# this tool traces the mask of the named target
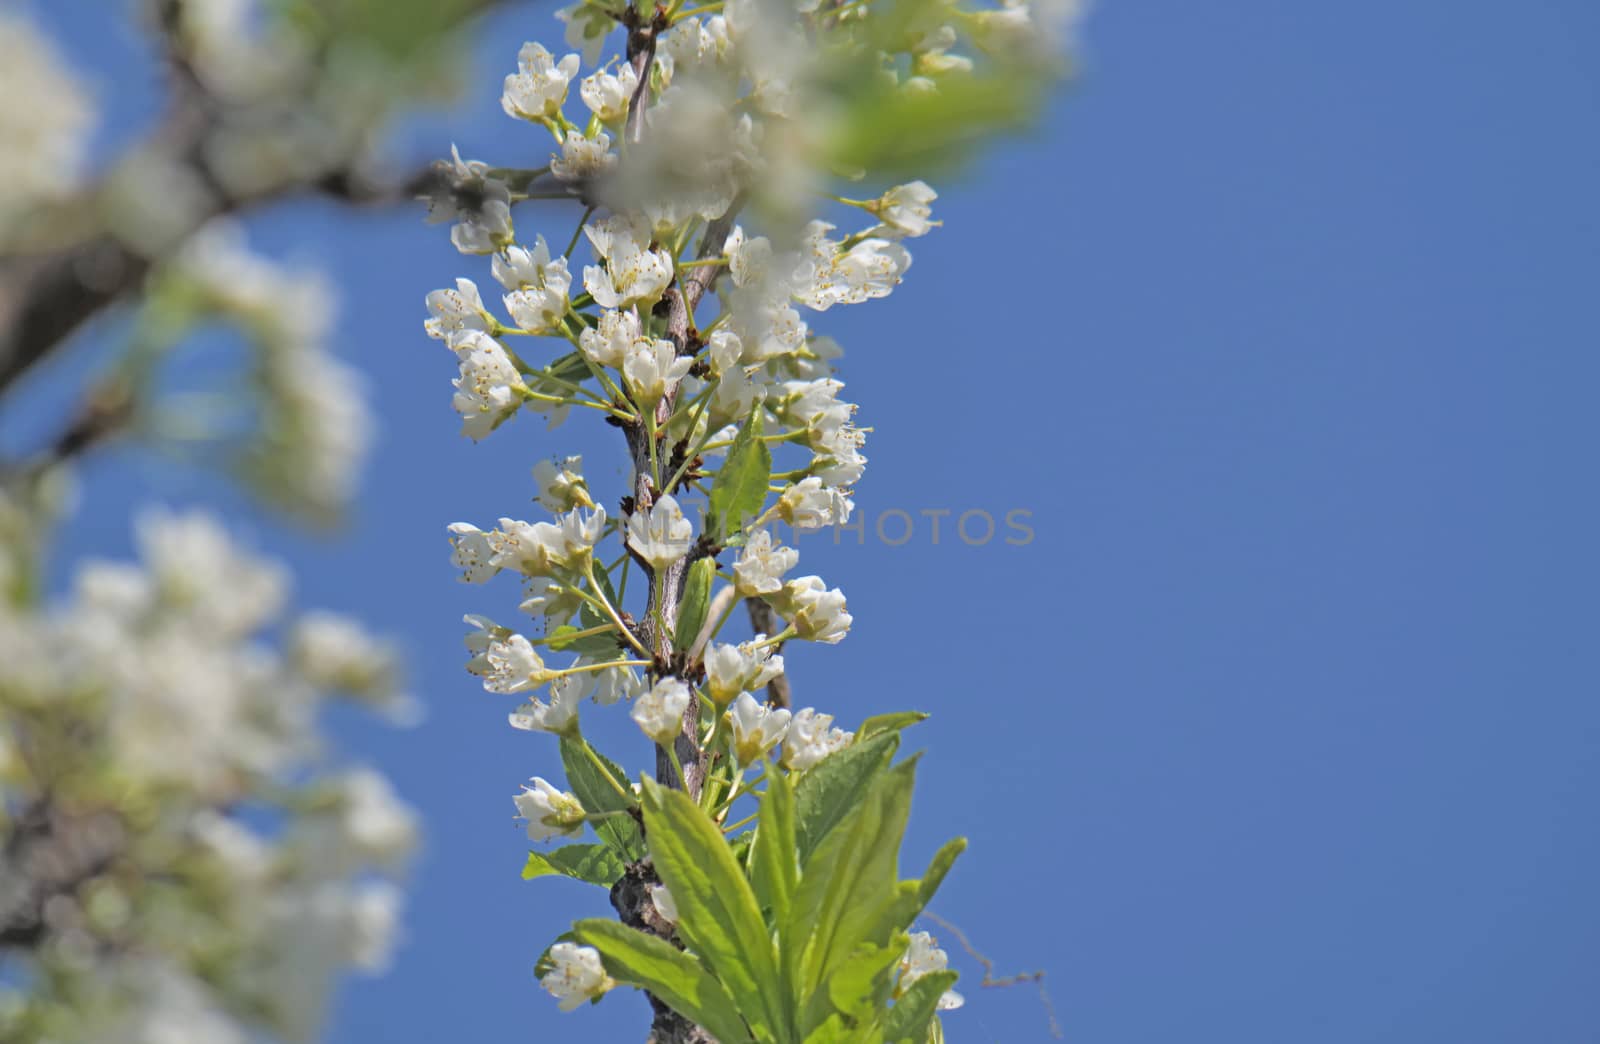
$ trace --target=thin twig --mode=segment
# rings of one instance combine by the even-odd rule
[[[1040,999],[1047,1015],[1050,1033],[1054,1039],[1064,1039],[1064,1035],[1051,1000],[1045,986],[1045,974],[1043,970],[1019,973],[1002,977],[994,976],[994,962],[975,948],[964,932],[954,924],[927,909],[921,915],[955,938],[965,953],[983,967],[983,977],[979,984],[979,988],[1002,988],[1031,983],[1037,986]]]

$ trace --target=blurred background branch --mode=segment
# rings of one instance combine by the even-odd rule
[[[440,188],[431,164],[396,171],[384,152],[386,130],[413,107],[447,98],[453,83],[451,57],[462,45],[462,35],[479,17],[509,0],[407,0],[383,4],[354,0],[317,3],[277,0],[259,10],[207,0],[151,0],[134,6],[163,68],[166,90],[161,114],[147,133],[90,173],[80,170],[90,118],[87,97],[51,47],[18,15],[5,19],[6,50],[27,56],[28,93],[13,96],[3,129],[13,160],[35,168],[0,192],[0,400],[13,397],[24,379],[99,317],[135,307],[214,223],[292,199],[321,198],[352,207],[406,206]],[[30,459],[33,463],[76,454],[136,421],[147,384],[119,378],[90,380],[78,418],[93,418],[93,439],[79,422]],[[169,332],[175,340],[216,310],[203,307]],[[334,504],[313,504],[308,514],[332,517]],[[104,408],[110,396],[123,400],[115,411]]]
[[[394,647],[332,612],[290,612],[287,571],[239,545],[206,514],[145,513],[134,526],[139,562],[73,561],[58,592],[45,562],[72,497],[66,475],[86,455],[122,436],[224,468],[269,504],[303,521],[334,523],[353,495],[372,427],[362,378],[332,352],[334,293],[325,277],[252,253],[238,222],[271,206],[318,198],[339,208],[412,207],[446,189],[432,165],[395,163],[390,132],[407,116],[451,98],[468,32],[499,0],[137,0],[87,17],[34,20],[23,6],[0,13],[0,418],[13,445],[0,450],[0,1040],[236,1041],[311,1038],[341,971],[382,967],[398,915],[397,876],[415,839],[414,815],[377,773],[344,764],[321,731],[320,706],[339,697],[391,717],[409,714]],[[127,16],[161,85],[146,128],[97,150],[95,98],[69,62],[76,32],[106,34]],[[245,350],[233,373],[186,351],[223,355],[231,343]],[[137,65],[116,65],[104,87],[119,91],[140,79]],[[67,384],[65,407],[38,380]]]

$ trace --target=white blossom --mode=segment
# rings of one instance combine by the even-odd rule
[[[897,241],[875,237],[870,237],[856,242],[847,249],[825,235],[835,226],[815,220],[808,229],[807,243],[814,265],[810,280],[795,291],[795,297],[804,304],[818,311],[824,311],[836,304],[853,304],[888,295],[899,283],[912,262],[909,252]]]
[[[638,84],[637,75],[631,65],[623,63],[615,74],[604,71],[598,71],[585,78],[580,85],[580,96],[585,104],[603,123],[612,124],[621,122],[626,116],[631,98]]]
[[[510,568],[529,576],[548,575],[556,568],[567,563],[567,536],[560,525],[550,522],[529,523],[524,521],[502,517],[490,538],[494,551],[493,563],[501,568]]]
[[[425,328],[430,337],[448,341],[455,334],[466,330],[489,331],[492,318],[486,312],[476,284],[471,279],[461,278],[456,280],[456,288],[431,291],[426,298],[426,304],[433,317],[425,322]]]
[[[597,705],[608,706],[623,700],[632,700],[647,689],[644,680],[632,667],[619,667],[593,672],[587,676],[596,680],[590,697]]]
[[[486,533],[470,523],[458,522],[448,526],[452,548],[451,563],[461,570],[460,580],[469,583],[483,583],[499,572],[500,567],[495,560],[498,553],[490,533]]]
[[[616,984],[604,972],[599,952],[593,948],[569,942],[558,942],[551,947],[549,952],[552,968],[540,980],[542,987],[559,1001],[558,1006],[561,1011],[571,1011],[604,994]]]
[[[493,564],[502,568],[514,568],[527,575],[548,575],[555,568],[581,568],[604,529],[606,516],[603,508],[597,507],[589,511],[576,508],[553,523],[547,522],[532,523],[508,518],[499,519],[499,528],[489,536],[494,550]]]
[[[883,224],[874,232],[885,237],[919,237],[925,235],[936,223],[931,220],[931,205],[938,194],[924,182],[919,180],[891,188],[876,201],[874,210]]]
[[[820,577],[809,576],[790,581],[784,588],[784,594],[794,609],[793,625],[801,638],[835,645],[843,638],[851,626],[852,618],[846,610],[846,598],[838,588],[828,590]]]
[[[855,410],[854,404],[836,403],[812,415],[807,430],[808,442],[818,455],[812,465],[816,477],[830,487],[849,487],[860,481],[868,459],[859,451],[865,441],[865,433],[854,425],[851,419]]]
[[[707,693],[717,706],[725,706],[742,691],[760,689],[783,673],[783,657],[774,653],[773,646],[760,644],[767,636],[758,634],[752,641],[739,644],[714,644],[706,652],[704,661]]]
[[[452,244],[463,254],[490,254],[511,241],[514,231],[510,209],[510,188],[504,181],[489,176],[487,165],[479,161],[464,161],[456,148],[452,145],[452,158],[435,163],[436,186],[431,193],[428,217],[429,223],[456,222],[451,232]]]
[[[585,356],[597,365],[620,370],[629,351],[635,343],[644,339],[638,317],[633,312],[608,309],[601,314],[597,326],[585,328],[580,335],[580,347]]]
[[[853,500],[841,490],[825,486],[820,477],[810,476],[790,486],[780,496],[776,509],[778,516],[798,529],[812,529],[847,523],[854,506]]]
[[[793,713],[784,741],[783,764],[794,771],[806,771],[827,756],[848,746],[853,738],[853,734],[833,727],[833,716],[816,712],[812,707]]]
[[[740,366],[744,361],[745,350],[741,338],[733,331],[723,327],[713,332],[708,339],[708,355],[713,372],[721,375],[729,372]]]
[[[491,632],[485,641],[482,632],[468,636],[468,645],[476,654],[469,662],[467,670],[483,678],[483,688],[490,693],[510,695],[538,688],[554,676],[525,636],[513,633],[504,636]],[[468,617],[468,622],[476,622],[482,618]],[[482,649],[475,647],[475,642],[482,642]]]
[[[557,330],[567,311],[571,278],[566,258],[551,259],[547,244],[542,235],[537,237],[533,250],[511,245],[492,259],[492,275],[509,291],[503,298],[506,308],[519,328],[529,333],[542,334]]]
[[[672,257],[663,249],[649,247],[649,231],[625,216],[618,215],[584,226],[584,231],[598,257],[604,260],[604,265],[586,266],[584,270],[584,286],[602,308],[623,308],[636,304],[653,305],[671,281],[673,270]]]
[[[737,591],[742,597],[752,598],[775,593],[782,589],[783,575],[797,565],[799,558],[797,550],[777,544],[767,530],[758,530],[750,534],[733,565],[733,572]]]
[[[530,840],[543,841],[559,837],[571,837],[581,834],[585,811],[575,796],[561,791],[542,778],[533,776],[530,787],[525,785],[520,793],[514,796],[514,802],[519,816],[527,821],[527,835]]]
[[[664,746],[672,743],[682,728],[682,720],[690,700],[690,689],[680,678],[668,677],[662,679],[635,700],[630,715],[645,734],[656,743]]]
[[[588,507],[593,506],[582,471],[582,455],[572,455],[558,460],[542,459],[535,464],[532,473],[538,489],[535,499],[544,507],[555,514],[581,506]]]
[[[948,970],[948,954],[938,947],[930,932],[920,931],[911,933],[908,949],[897,966],[898,974],[896,994],[901,995],[918,980],[929,974]],[[946,990],[937,1003],[938,1010],[953,1010],[962,1007],[965,999],[956,990]]]
[[[674,77],[683,72],[690,72],[703,64],[716,61],[728,42],[725,20],[719,15],[704,22],[694,18],[684,19],[674,24],[660,39],[658,45],[658,60],[665,57],[672,67]]]
[[[603,508],[597,507],[590,510],[575,508],[558,519],[564,541],[565,564],[582,572],[594,546],[605,532],[606,514]]]
[[[641,407],[649,408],[671,393],[693,365],[693,358],[678,356],[673,342],[665,339],[655,340],[642,339],[632,342],[622,363],[623,376],[629,392]]]
[[[734,369],[722,374],[713,395],[711,413],[716,420],[747,417],[756,403],[765,399],[766,388],[752,379],[749,374],[740,369]]]
[[[628,545],[659,571],[665,569],[688,553],[693,540],[693,525],[683,514],[676,501],[671,495],[661,495],[650,508],[637,509],[628,521]]]
[[[591,674],[584,673],[559,677],[550,682],[549,701],[535,700],[521,706],[509,716],[509,723],[515,728],[527,731],[541,731],[559,735],[574,734],[578,724],[578,706],[594,683]]]
[[[611,150],[611,137],[603,131],[591,138],[575,129],[564,133],[561,142],[562,150],[559,156],[552,155],[550,170],[553,176],[566,182],[576,182],[596,178],[614,169],[619,158]]]
[[[762,757],[785,738],[791,726],[791,714],[790,710],[762,705],[748,692],[743,692],[736,697],[731,706],[730,713],[736,758],[741,767],[746,767]]]
[[[841,403],[838,396],[844,387],[844,383],[829,376],[805,381],[788,381],[783,386],[783,395],[778,405],[780,417],[789,423],[809,429],[821,422],[826,415],[842,407],[846,418],[854,413],[855,407],[847,403]]]
[[[462,433],[476,440],[483,438],[516,412],[522,401],[518,391],[525,389],[521,375],[501,345],[482,331],[468,330],[455,335],[449,343],[459,361],[459,377],[452,383],[457,390],[451,404],[463,418]]]
[[[567,54],[556,63],[548,50],[536,42],[528,42],[522,47],[518,55],[519,72],[505,77],[501,108],[510,116],[536,122],[555,116],[565,101],[569,82],[579,69],[580,60],[577,54]]]

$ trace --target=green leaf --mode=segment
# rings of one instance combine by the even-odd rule
[[[916,762],[913,758],[878,776],[867,797],[817,849],[812,870],[803,875],[783,936],[786,967],[791,983],[801,997],[811,997],[860,945],[888,946],[901,893],[897,871],[899,847],[909,813]],[[803,1029],[821,1022],[827,1014],[813,1005],[807,1012]],[[794,955],[808,926],[811,935],[797,964]]]
[[[646,781],[643,798],[647,839],[656,871],[671,891],[679,913],[677,931],[732,995],[740,1011],[758,1038],[792,1043],[790,1000],[780,980],[772,941],[755,896],[719,830],[686,794]]]
[[[588,919],[577,922],[573,929],[579,941],[598,950],[608,974],[615,980],[645,989],[674,1010],[710,1032],[721,1044],[747,1044],[752,1038],[729,994],[701,964],[666,941],[609,919]]]
[[[586,741],[580,738],[561,737],[560,748],[563,765],[569,785],[587,812],[594,813],[625,811],[632,804],[606,780],[600,768],[585,752]],[[635,861],[643,857],[645,849],[638,825],[629,815],[616,815],[593,821],[595,833],[625,861]],[[631,792],[627,778],[620,768],[590,748],[624,792]]]
[[[622,643],[616,632],[589,635],[571,642],[568,648],[598,663],[616,659],[626,658],[629,651]]]
[[[926,1044],[930,1026],[936,1014],[939,999],[958,980],[958,973],[951,971],[928,973],[914,982],[889,1011],[884,1021],[884,1039],[887,1044]]]
[[[686,650],[694,643],[706,619],[715,567],[715,560],[706,556],[697,560],[689,567],[679,605],[673,644],[679,650]]]
[[[765,441],[761,437],[763,405],[756,403],[746,422],[735,435],[723,466],[717,474],[709,499],[707,530],[714,540],[721,540],[759,515],[766,500],[771,472],[771,454]]]
[[[615,632],[591,634],[576,638],[570,637],[581,633],[580,629],[568,623],[555,628],[547,634],[547,647],[553,651],[574,651],[599,662],[609,659],[619,658],[624,651]],[[609,620],[603,620],[593,626],[609,625]]]
[[[546,637],[546,645],[553,651],[563,651],[574,641],[568,636],[580,633],[580,629],[569,624],[564,624],[549,631]]]
[[[883,714],[871,717],[865,720],[857,731],[854,742],[859,744],[872,737],[884,733],[895,732],[927,720],[928,714],[914,711]]]
[[[798,881],[794,793],[786,774],[768,769],[767,773],[768,787],[759,804],[758,826],[752,850],[751,879],[757,899],[763,909],[770,909],[774,925],[785,924]]]
[[[948,173],[979,152],[984,139],[1025,127],[1037,110],[1043,84],[1050,80],[1031,64],[1018,62],[1014,72],[941,76],[937,92],[908,92],[868,81],[854,71],[832,86],[841,92],[843,118],[832,123],[830,140],[824,144],[828,162],[834,169],[867,171],[891,183],[912,171]]]
[[[610,888],[624,874],[624,864],[609,846],[596,844],[581,844],[561,847],[546,853],[531,850],[521,878],[528,880],[543,876],[560,875]]]
[[[805,1044],[863,1044],[872,1039],[864,1035],[863,1031],[850,1025],[842,1015],[836,1013],[810,1031],[804,1038]]]
[[[866,795],[872,781],[889,763],[898,748],[899,736],[891,731],[861,744],[855,744],[829,755],[802,775],[796,787],[796,820],[797,848],[802,869],[808,866],[811,855],[826,836]]]
[[[965,837],[958,837],[949,841],[936,852],[928,868],[918,883],[918,899],[921,906],[926,906],[942,883],[956,860],[966,849],[968,842]]]
[[[852,953],[828,979],[825,990],[828,999],[838,1011],[860,1023],[871,1022],[875,1014],[883,1008],[892,990],[892,972],[909,944],[909,937],[897,932],[886,946],[867,945]]]

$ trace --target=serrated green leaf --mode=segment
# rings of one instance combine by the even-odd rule
[[[803,874],[783,936],[786,974],[800,997],[812,997],[838,968],[862,945],[887,946],[899,899],[916,894],[909,889],[902,893],[897,872],[899,847],[909,813],[915,765],[914,758],[876,777],[866,798],[818,847],[812,865],[816,868]],[[821,1022],[828,1013],[814,1006],[807,1010],[802,1030]],[[797,962],[795,953],[809,928],[809,937]]]
[[[767,496],[771,472],[771,453],[761,435],[763,406],[757,402],[745,423],[735,435],[723,466],[717,473],[709,498],[707,529],[714,540],[721,540],[760,514]]]
[[[608,919],[587,919],[575,923],[574,933],[580,942],[599,950],[608,975],[619,981],[646,990],[680,1014],[710,1032],[721,1044],[749,1044],[753,1039],[728,992],[698,961],[664,940]]]
[[[796,787],[796,826],[797,848],[802,870],[808,866],[813,852],[830,831],[865,798],[874,777],[886,768],[898,748],[899,736],[895,733],[887,733],[861,744],[855,744],[829,755],[802,775]]]
[[[889,713],[870,717],[865,720],[857,731],[854,742],[859,744],[876,735],[889,732],[896,732],[928,719],[928,714],[915,711]]]
[[[587,812],[596,813],[625,811],[632,804],[606,780],[601,770],[585,752],[586,740],[562,737],[559,743],[562,761],[569,785]],[[635,861],[643,857],[645,849],[638,825],[630,815],[615,815],[593,821],[595,833],[625,861]],[[624,791],[629,791],[629,784],[623,771],[595,750],[595,755]]]
[[[890,1009],[884,1020],[884,1039],[887,1044],[926,1044],[931,1024],[936,1014],[939,999],[958,980],[958,973],[951,971],[929,973],[916,980]]]
[[[782,926],[787,919],[794,893],[798,885],[798,875],[794,794],[786,774],[768,769],[767,773],[768,787],[759,804],[758,826],[751,854],[751,880],[760,907],[771,911],[772,923]]]
[[[733,997],[739,1011],[759,1039],[792,1044],[790,1000],[780,980],[771,938],[752,890],[719,830],[687,794],[646,782],[643,798],[647,840],[655,869],[671,891],[679,914],[677,931]]]
[[[624,873],[624,864],[611,847],[601,844],[581,844],[564,846],[547,852],[530,851],[521,877],[526,881],[543,876],[560,875],[610,888]]]
[[[687,650],[698,636],[707,616],[712,582],[715,572],[715,562],[711,557],[697,559],[688,569],[679,605],[674,637],[675,649]]]

